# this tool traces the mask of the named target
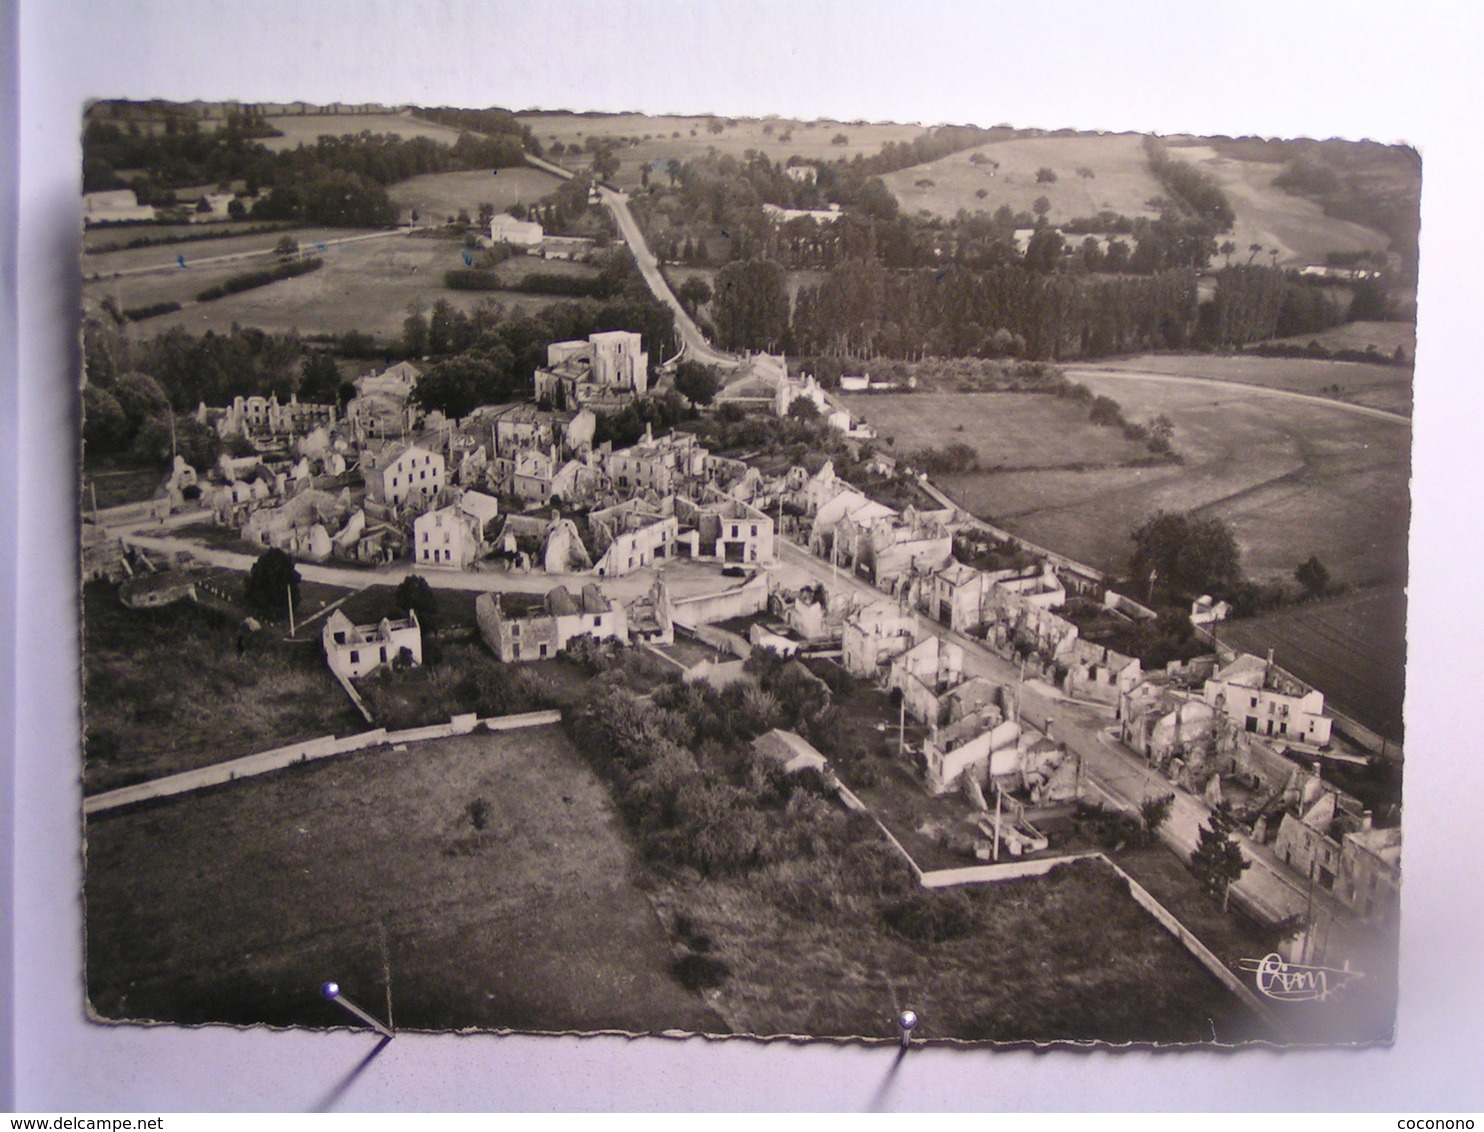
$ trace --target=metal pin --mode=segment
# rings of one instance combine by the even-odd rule
[[[387,1038],[395,1037],[394,1031],[379,1021],[365,1010],[343,995],[338,984],[330,980],[321,986],[321,994],[327,1000],[336,1004]]]
[[[906,1049],[909,1045],[912,1034],[919,1024],[919,1017],[916,1012],[908,1008],[900,1013],[897,1020],[900,1031],[901,1048]]]

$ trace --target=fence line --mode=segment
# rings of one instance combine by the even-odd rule
[[[211,786],[275,771],[292,765],[354,752],[372,747],[470,734],[481,724],[490,732],[549,725],[560,722],[560,711],[547,710],[479,720],[475,714],[455,716],[447,723],[393,732],[380,728],[346,737],[324,736],[86,797],[83,805],[84,815],[90,815],[143,801],[191,792]]]

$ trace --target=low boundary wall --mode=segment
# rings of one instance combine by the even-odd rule
[[[836,791],[845,807],[871,816],[890,843],[901,855],[925,889],[943,889],[973,884],[996,883],[1046,875],[1061,865],[1084,860],[1099,860],[1125,882],[1134,901],[1162,927],[1205,969],[1270,1027],[1274,1033],[1290,1041],[1293,1033],[1229,968],[1145,888],[1102,852],[1096,851],[1039,859],[925,872],[890,831],[851,790],[840,783]]]
[[[487,731],[501,731],[556,724],[562,719],[559,711],[545,710],[480,720],[473,714],[455,716],[447,723],[394,732],[381,728],[345,737],[326,736],[289,745],[86,797],[83,803],[84,814],[89,815],[148,800],[181,794],[282,769],[292,765],[354,752],[374,747],[472,734],[481,724]]]

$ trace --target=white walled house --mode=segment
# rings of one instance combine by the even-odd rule
[[[416,444],[401,443],[392,445],[369,457],[369,466],[364,462],[362,470],[368,496],[375,501],[399,507],[408,502],[423,504],[438,494],[445,485],[445,460],[442,455]]]
[[[1270,663],[1249,654],[1242,654],[1211,677],[1204,689],[1205,700],[1245,732],[1322,747],[1330,742],[1332,720],[1324,714],[1324,694],[1284,674]]]
[[[415,612],[410,612],[405,620],[382,619],[378,624],[357,626],[338,608],[328,618],[322,630],[322,642],[331,671],[343,679],[358,679],[383,666],[402,660],[415,665],[422,664],[422,644],[420,627]]]

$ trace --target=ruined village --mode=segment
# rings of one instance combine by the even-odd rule
[[[1183,592],[1153,551],[1138,570],[1080,559],[1081,548],[974,511],[939,449],[907,447],[880,406],[944,394],[932,372],[779,339],[742,346],[720,290],[752,284],[724,268],[699,289],[673,212],[667,226],[648,189],[692,175],[675,160],[628,161],[623,144],[552,152],[520,156],[562,202],[442,221],[411,208],[381,242],[434,247],[464,263],[574,272],[617,256],[624,286],[662,311],[666,334],[602,324],[575,337],[532,342],[531,378],[494,401],[452,392],[451,348],[431,349],[422,308],[409,311],[400,357],[349,357],[318,386],[166,401],[159,466],[135,499],[98,498],[110,472],[87,476],[82,499],[90,1005],[106,1019],[340,1025],[309,991],[329,958],[413,1027],[892,1037],[872,1013],[888,987],[921,1009],[927,1037],[1007,1041],[1375,1041],[1389,1036],[1401,870],[1401,744],[1391,728],[1339,708],[1276,649],[1244,637],[1238,574]],[[828,156],[777,167],[791,194],[758,203],[749,265],[773,248],[823,244],[869,202],[823,198]],[[121,355],[185,307],[102,322],[112,376],[87,375],[126,415],[145,390]],[[1362,288],[1398,268],[1384,258],[1280,267],[1275,253],[1263,286]],[[1251,972],[1264,958],[1354,985],[1328,1014],[1284,998]],[[88,194],[90,231],[162,222],[132,188]],[[1185,424],[1122,426],[1155,475],[1173,464]],[[1065,389],[1023,343],[994,363],[1000,384]],[[243,193],[204,194],[188,222],[244,222]],[[174,639],[190,649],[202,686],[176,695],[176,668],[150,669]],[[281,264],[334,259],[336,244],[290,231]],[[363,868],[369,876],[321,914],[294,903]],[[1005,255],[1045,254],[1045,209]],[[197,914],[224,875],[241,885],[192,928],[168,928]],[[85,262],[90,313],[121,285]],[[471,1013],[436,989],[455,963],[474,1003]],[[636,990],[562,993],[565,974],[606,988],[620,971]],[[187,242],[147,253],[182,270],[194,252]],[[937,439],[974,442],[961,423],[942,416]],[[888,956],[877,971],[856,952],[868,941]]]

